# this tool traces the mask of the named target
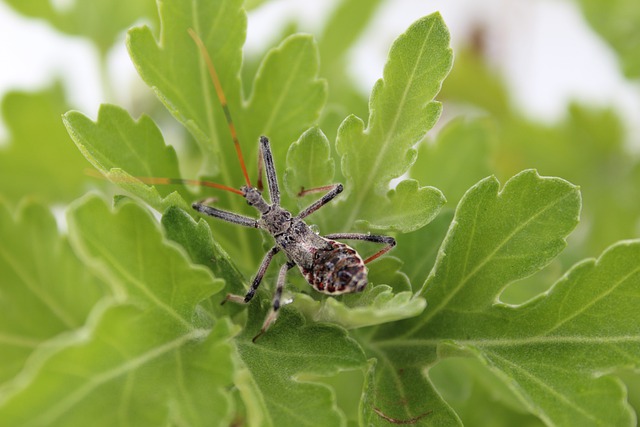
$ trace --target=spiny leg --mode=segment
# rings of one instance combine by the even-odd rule
[[[258,154],[257,175],[258,175],[256,187],[261,193],[263,190],[263,178],[264,160],[263,153],[262,144],[258,144]]]
[[[260,284],[273,257],[281,250],[277,247],[273,247],[266,253],[256,274],[249,290],[245,296],[238,295],[232,294],[228,294],[225,298],[221,303],[221,305],[229,301],[237,303],[248,303],[254,296],[256,291]]]
[[[333,199],[344,190],[342,184],[335,184],[330,186],[320,187],[315,189],[305,190],[304,189],[298,194],[301,195],[307,194],[318,191],[329,190],[321,199],[315,202],[302,211],[297,215],[297,218],[303,219],[319,209]]]
[[[203,201],[194,203],[192,204],[192,208],[198,211],[207,215],[223,220],[227,222],[233,223],[244,226],[254,228],[258,228],[258,223],[255,219],[209,206],[204,205],[209,199]]]
[[[264,136],[260,136],[260,149],[265,169],[269,191],[270,198],[272,205],[279,206],[280,204],[280,195],[276,172],[274,164],[272,152],[270,146],[269,139]]]
[[[376,253],[364,260],[365,264],[370,262],[378,258],[389,251],[396,246],[396,239],[390,236],[376,235],[357,233],[336,233],[324,236],[325,238],[335,240],[359,240],[385,244],[386,246]]]
[[[286,274],[288,270],[295,266],[295,263],[291,262],[288,262],[281,267],[279,272],[277,284],[272,303],[272,307],[264,322],[262,327],[260,331],[251,341],[255,343],[258,338],[263,335],[266,331],[276,320],[278,316],[280,307],[280,302],[282,295],[283,289],[285,284]]]

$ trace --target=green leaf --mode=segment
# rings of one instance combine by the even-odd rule
[[[331,157],[329,141],[321,130],[315,127],[303,133],[299,139],[290,146],[287,155],[286,163],[287,167],[284,176],[284,183],[288,193],[291,197],[295,197],[303,189],[310,189],[332,184],[335,171],[335,163]]]
[[[184,198],[188,200],[193,197],[181,186],[176,185],[152,187],[144,184],[133,177],[155,177],[180,178],[177,158],[173,148],[165,145],[162,135],[152,119],[143,114],[137,122],[133,120],[126,111],[116,106],[103,104],[100,108],[97,121],[94,122],[79,112],[71,111],[64,114],[63,121],[69,133],[79,149],[89,162],[108,179],[145,201],[157,210],[162,211],[172,205],[178,205],[184,208],[189,208]],[[182,192],[183,198],[173,192],[177,190]]]
[[[303,313],[308,319],[318,322],[329,322],[338,324],[347,329],[351,329],[380,324],[415,316],[421,313],[426,305],[426,301],[419,297],[414,298],[408,278],[399,271],[402,263],[399,259],[392,257],[385,257],[369,265],[369,278],[375,278],[376,283],[370,283],[362,293],[344,295],[339,298],[324,298],[315,301],[311,296],[303,294],[296,295],[293,305]]]
[[[492,147],[495,137],[491,122],[484,120],[468,120],[458,119],[450,122],[439,132],[435,141],[424,142],[419,146],[418,159],[409,172],[411,176],[421,182],[428,182],[442,191],[445,195],[449,203],[456,204],[470,186],[479,180],[491,174],[490,164],[492,152]]]
[[[468,191],[460,202],[434,267],[420,294],[427,299],[429,305],[421,316],[378,328],[366,347],[379,361],[376,383],[379,396],[376,402],[386,414],[394,418],[410,418],[425,412],[425,401],[434,412],[422,421],[424,425],[455,424],[459,422],[449,407],[442,401],[429,379],[422,377],[420,372],[434,365],[440,357],[460,354],[447,349],[454,343],[467,340],[474,342],[490,337],[507,340],[509,335],[504,332],[514,317],[508,315],[511,309],[498,301],[499,294],[509,283],[527,276],[543,267],[564,248],[566,235],[576,226],[580,208],[580,195],[576,187],[561,179],[540,177],[535,171],[524,171],[507,182],[501,192],[496,178],[482,180]],[[402,405],[389,405],[391,395],[404,400]],[[513,338],[521,336],[516,328],[511,331]],[[411,396],[427,396],[420,399],[416,400]]]
[[[310,35],[295,34],[284,40],[277,48],[270,50],[263,60],[254,80],[252,93],[243,117],[243,128],[250,132],[242,141],[256,144],[261,134],[270,137],[275,164],[284,165],[289,145],[298,139],[299,135],[317,121],[327,95],[326,81],[318,79],[319,60],[316,43]]]
[[[239,0],[226,0],[185,2],[173,0],[161,3],[162,37],[158,44],[148,28],[134,28],[129,33],[128,46],[132,58],[142,78],[151,86],[168,109],[193,135],[202,151],[203,163],[201,172],[226,185],[239,186],[241,182],[241,172],[224,115],[201,53],[187,32],[189,28],[193,29],[204,42],[215,66],[242,146],[250,174],[255,176],[257,153],[255,146],[261,133],[271,137],[276,165],[284,165],[286,149],[302,132],[315,122],[324,103],[326,89],[324,83],[317,79],[318,58],[315,45],[309,36],[297,35],[290,37],[266,55],[255,79],[251,95],[246,102],[241,95],[240,70],[246,27],[246,17]],[[245,269],[258,263],[260,254],[246,229],[217,223],[218,240],[226,242],[225,249],[237,260],[243,260]],[[219,195],[219,206],[239,213],[256,214],[241,199],[234,195],[223,193]]]
[[[424,227],[411,233],[401,234],[396,237],[397,244],[392,253],[399,258],[406,261],[403,266],[402,270],[408,277],[410,282],[413,286],[414,291],[420,288],[427,278],[429,272],[432,268],[435,262],[439,247],[443,241],[454,215],[453,209],[443,209],[435,219],[431,223]]]
[[[326,386],[310,381],[312,377],[333,375],[340,370],[361,368],[366,362],[360,346],[340,328],[324,324],[311,324],[305,325],[301,316],[285,307],[282,311],[278,320],[254,345],[250,339],[258,332],[266,311],[259,309],[258,304],[252,304],[248,325],[236,341],[238,352],[247,370],[236,384],[244,395],[252,397],[244,399],[248,413],[248,424],[274,426],[287,425],[306,426],[329,425],[344,425],[344,415],[337,410],[333,391]]]
[[[216,277],[225,279],[227,292],[239,294],[246,292],[245,286],[247,282],[237,268],[229,256],[213,238],[211,230],[207,222],[201,218],[196,223],[187,212],[177,207],[170,207],[162,216],[162,222],[167,238],[180,244],[188,252],[192,262],[206,266],[213,272]]]
[[[401,183],[395,195],[396,201],[387,195],[389,181],[404,174],[416,159],[416,153],[412,146],[423,138],[439,117],[441,109],[440,104],[432,100],[439,90],[442,81],[451,67],[452,55],[449,45],[449,34],[440,16],[436,13],[419,20],[397,39],[391,49],[382,79],[377,82],[371,94],[369,120],[366,130],[363,121],[351,115],[344,121],[338,132],[337,149],[342,158],[342,170],[347,179],[346,188],[348,195],[346,203],[351,211],[341,222],[347,230],[357,221],[365,221],[371,228],[394,229],[406,232],[422,227],[433,218],[444,201],[442,194],[436,189],[428,187],[418,187],[416,183]],[[401,208],[394,208],[394,202],[402,204]]]
[[[465,427],[483,427],[489,424],[496,427],[526,426],[531,427],[542,427],[544,423],[526,410],[509,389],[501,380],[477,359],[467,358],[450,358],[441,361],[429,371],[429,376],[445,399],[454,409]]]
[[[209,425],[213,419],[227,426],[230,421],[230,398],[225,388],[230,386],[233,373],[229,341],[232,331],[228,322],[217,320],[199,309],[198,304],[223,287],[223,282],[212,277],[207,269],[189,264],[184,252],[176,245],[166,241],[148,211],[130,202],[121,204],[114,212],[101,199],[94,196],[77,203],[68,215],[71,238],[86,267],[99,272],[109,283],[121,304],[103,304],[96,307],[87,326],[54,349],[39,352],[11,386],[0,395],[0,425],[111,425],[129,422],[138,425],[165,425],[171,420],[192,425]],[[103,413],[98,421],[95,413]]]
[[[70,236],[76,248],[96,270],[101,272],[113,285],[119,294],[124,294],[131,298],[147,300],[163,310],[177,322],[186,325],[190,323],[195,305],[205,297],[221,290],[224,284],[222,280],[214,279],[207,269],[189,264],[177,246],[163,243],[162,236],[156,224],[152,220],[150,214],[134,203],[122,203],[114,214],[108,207],[103,200],[97,197],[88,197],[69,213]],[[101,225],[95,228],[96,223]]]
[[[230,138],[214,88],[205,67],[205,61],[187,32],[189,28],[193,29],[205,43],[216,69],[232,113],[239,109],[241,103],[239,73],[246,30],[246,17],[239,0],[227,0],[186,2],[171,0],[160,3],[161,38],[158,44],[148,27],[133,28],[128,33],[128,46],[131,57],[141,77],[150,86],[173,115],[192,133],[199,145],[204,158],[203,170],[212,175],[221,175],[225,183],[232,184],[231,171],[224,161],[216,160],[225,148],[233,152]]]
[[[228,343],[229,325],[225,322],[219,322],[212,331],[196,328],[189,330],[181,328],[158,307],[144,308],[126,305],[107,308],[71,342],[47,359],[39,360],[29,366],[33,372],[18,378],[25,382],[2,400],[0,408],[0,421],[4,425],[60,425],[71,426],[94,425],[106,426],[130,423],[140,426],[154,426],[177,422],[197,426],[213,425],[214,419],[220,425],[229,425],[230,398],[224,388],[230,386],[232,369],[231,350]]]
[[[604,3],[596,0],[581,0],[579,2],[588,21],[613,48],[619,54],[623,71],[629,78],[640,78],[640,53],[638,49],[640,38],[637,29],[640,24],[640,9],[634,0],[617,0]]]
[[[371,287],[359,296],[356,303],[348,305],[333,298],[328,298],[321,301],[317,301],[307,295],[299,294],[294,301],[294,306],[302,312],[307,318],[316,322],[328,322],[336,324],[348,329],[352,329],[381,324],[411,317],[418,315],[423,311],[427,302],[421,298],[413,298],[412,292],[406,291],[393,294],[392,287],[385,285]]]
[[[511,322],[504,322],[506,327],[489,334],[489,324],[482,337],[460,344],[469,348],[494,370],[500,372],[505,382],[525,404],[528,408],[548,424],[567,425],[577,423],[581,425],[630,425],[635,418],[626,401],[626,393],[620,381],[607,375],[623,366],[637,367],[640,360],[640,337],[637,331],[637,290],[640,283],[640,241],[628,241],[612,246],[597,260],[590,260],[577,264],[553,288],[546,297],[502,314]]]
[[[246,29],[246,17],[239,0],[203,1],[188,3],[175,1],[164,2],[161,11],[163,28],[161,42],[157,44],[146,27],[129,31],[129,50],[141,76],[156,92],[175,117],[189,129],[198,142],[205,158],[203,169],[207,174],[218,176],[226,183],[234,183],[231,167],[237,165],[228,129],[215,91],[206,69],[204,59],[186,31],[191,27],[204,42],[218,73],[241,142],[245,147],[249,167],[253,168],[258,138],[262,134],[272,137],[276,164],[283,162],[288,145],[316,120],[326,97],[326,87],[317,77],[318,59],[315,44],[309,36],[295,35],[288,38],[266,55],[255,78],[251,95],[246,103],[241,97],[240,70],[242,50]]]
[[[103,284],[85,268],[84,264],[73,254],[66,239],[59,235],[54,217],[48,209],[32,201],[22,205],[15,218],[4,205],[0,204],[0,298],[0,382],[6,381],[21,370],[28,356],[40,345],[64,332],[75,330],[83,325],[92,307],[106,292]]]
[[[458,208],[431,275],[419,293],[430,302],[430,309],[420,322],[432,328],[440,322],[458,316],[450,310],[474,310],[490,307],[495,301],[495,297],[511,282],[528,276],[548,264],[566,245],[565,237],[577,226],[581,203],[578,188],[561,179],[540,177],[535,171],[529,170],[520,173],[509,180],[500,192],[498,180],[492,177],[481,181],[466,193]]]
[[[57,85],[38,93],[11,92],[6,95],[2,102],[3,119],[6,124],[10,137],[6,145],[0,144],[0,194],[9,199],[17,202],[27,194],[36,195],[41,199],[48,201],[68,201],[82,194],[86,178],[84,172],[88,164],[69,142],[68,137],[60,120],[60,115],[68,108],[60,85]]]
[[[56,7],[56,3],[48,0],[7,0],[7,4],[26,16],[45,19],[57,29],[68,34],[88,37],[98,46],[101,52],[105,53],[110,47],[123,30],[142,18],[155,22],[157,18],[155,3],[150,0],[78,0]]]

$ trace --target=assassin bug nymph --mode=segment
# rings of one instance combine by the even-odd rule
[[[227,102],[215,69],[204,44],[193,30],[189,29],[189,33],[197,45],[205,61],[226,119],[246,183],[239,190],[215,183],[198,181],[165,179],[163,183],[193,183],[230,191],[243,196],[249,204],[260,213],[259,220],[212,207],[207,204],[208,200],[193,203],[192,207],[202,213],[238,225],[265,230],[274,238],[275,244],[265,255],[248,291],[244,296],[228,294],[222,302],[248,303],[254,296],[274,256],[281,251],[287,256],[287,262],[280,268],[271,309],[254,341],[263,334],[277,318],[287,271],[297,265],[304,277],[314,289],[325,294],[336,295],[363,291],[367,283],[367,269],[365,265],[392,249],[396,243],[394,237],[354,233],[340,233],[320,236],[305,223],[304,219],[335,198],[343,189],[341,183],[302,191],[298,195],[326,191],[323,197],[303,210],[295,216],[280,206],[280,192],[269,139],[263,135],[259,141],[259,176],[257,188],[251,185]],[[356,251],[336,239],[369,241],[386,245],[379,251],[363,260]],[[262,167],[266,173],[270,204],[262,197]],[[160,179],[156,179],[155,183],[161,183]]]

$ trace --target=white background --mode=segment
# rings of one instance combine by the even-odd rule
[[[569,101],[574,100],[591,105],[615,107],[631,132],[630,143],[640,148],[640,84],[626,81],[620,71],[615,54],[584,21],[578,7],[573,1],[553,0],[455,0],[443,1],[387,0],[380,9],[359,43],[353,49],[351,69],[364,93],[368,93],[374,82],[380,76],[387,52],[393,40],[418,18],[437,10],[441,12],[451,32],[453,47],[463,44],[472,29],[480,23],[489,28],[487,43],[491,63],[503,73],[515,103],[525,114],[542,121],[560,120]],[[97,53],[91,44],[81,38],[62,36],[42,21],[22,18],[0,1],[0,96],[11,89],[34,90],[50,85],[55,78],[65,83],[71,105],[94,118],[100,102],[112,102],[128,107],[133,93],[141,84],[124,48],[124,32],[108,56],[109,78],[116,93],[104,94],[101,85]],[[336,1],[272,0],[250,14],[246,48],[248,52],[261,51],[272,42],[281,27],[293,18],[299,19],[301,30],[317,32]],[[4,125],[0,123],[0,144],[8,138]]]

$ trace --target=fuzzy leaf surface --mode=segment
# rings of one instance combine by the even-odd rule
[[[12,386],[0,396],[0,423],[4,425],[85,425],[89,424],[114,425],[126,420],[137,425],[156,425],[179,420],[189,420],[189,425],[208,425],[212,419],[229,424],[230,400],[224,388],[230,384],[232,373],[231,350],[228,341],[232,333],[228,324],[205,315],[197,306],[204,299],[221,289],[224,282],[211,276],[208,270],[190,264],[182,250],[163,239],[160,229],[146,210],[130,202],[123,203],[113,212],[102,199],[92,196],[76,204],[68,216],[71,239],[86,265],[100,274],[111,286],[119,303],[97,305],[86,328],[60,344],[59,348],[38,353]],[[102,413],[100,420],[96,420],[95,413]]]
[[[180,176],[176,154],[173,147],[165,145],[162,135],[152,119],[145,115],[136,121],[123,109],[117,106],[102,104],[96,122],[76,111],[67,112],[62,118],[70,135],[78,148],[90,163],[105,177],[146,202],[156,209],[162,211],[169,206],[176,204],[186,208],[187,204],[184,199],[193,198],[181,185],[162,185],[154,187],[145,184],[133,177],[158,177],[179,178]],[[183,197],[173,192],[180,191]]]
[[[4,205],[0,204],[0,291],[0,384],[21,371],[28,356],[42,343],[64,332],[79,329],[84,323],[91,309],[107,291],[103,283],[88,271],[72,251],[67,240],[59,234],[55,220],[48,208],[30,201],[22,206],[15,217]]]
[[[185,2],[172,0],[161,3],[162,36],[158,43],[146,27],[132,29],[128,36],[128,45],[131,57],[141,76],[154,91],[169,110],[194,136],[202,152],[203,162],[200,173],[211,177],[223,184],[239,187],[243,181],[239,165],[222,109],[206,67],[205,60],[188,33],[189,28],[193,29],[202,39],[215,66],[237,131],[251,179],[256,176],[258,138],[262,134],[271,137],[276,165],[283,173],[287,148],[301,133],[316,121],[327,93],[324,83],[317,78],[318,61],[315,43],[309,36],[297,35],[288,38],[266,55],[255,77],[251,94],[245,102],[241,93],[240,70],[246,27],[246,16],[240,0],[224,0]],[[260,252],[247,231],[234,226],[220,224],[221,239],[234,243],[225,247],[235,259],[244,259],[247,266],[259,263]],[[219,206],[225,209],[250,215],[255,214],[241,199],[234,195],[218,192]]]
[[[255,304],[250,307],[249,319],[246,327],[236,340],[237,350],[247,371],[235,382],[245,396],[251,394],[252,398],[243,400],[247,406],[249,424],[270,426],[289,425],[308,426],[345,424],[344,415],[336,408],[334,392],[325,385],[312,382],[311,378],[331,375],[341,370],[360,369],[366,362],[362,349],[343,329],[327,324],[305,324],[301,315],[292,310],[285,308],[272,328],[254,344],[251,339],[258,331],[266,313]]]
[[[452,411],[441,399],[428,378],[421,373],[436,363],[443,356],[460,354],[456,345],[463,347],[468,343],[489,339],[506,340],[516,350],[522,334],[517,328],[507,329],[522,313],[501,303],[498,298],[501,292],[509,283],[527,276],[542,268],[564,248],[566,235],[576,226],[581,204],[579,191],[576,187],[561,179],[540,177],[535,171],[524,171],[508,181],[499,192],[499,184],[494,177],[482,180],[467,192],[460,203],[439,254],[434,268],[419,294],[427,299],[429,305],[420,316],[378,328],[367,345],[371,355],[379,358],[376,375],[377,390],[381,397],[377,403],[387,415],[400,419],[414,417],[432,408],[433,414],[419,421],[424,425],[458,424],[459,420]],[[389,396],[396,396],[404,403],[392,405]],[[426,400],[415,396],[429,396]],[[429,408],[425,408],[424,402],[429,402]],[[526,357],[527,352],[518,352]]]
[[[374,86],[370,100],[370,113],[366,129],[362,120],[354,116],[347,117],[340,127],[336,144],[338,152],[342,157],[342,171],[346,178],[348,196],[345,203],[350,211],[339,223],[347,230],[358,221],[363,221],[371,227],[381,229],[395,229],[407,232],[421,227],[430,221],[444,202],[443,194],[435,188],[420,187],[415,183],[400,184],[396,194],[387,195],[389,181],[402,175],[415,161],[416,153],[412,146],[423,138],[439,117],[441,110],[441,105],[433,100],[451,66],[452,54],[449,45],[449,33],[438,13],[419,19],[393,43],[382,78]],[[400,201],[401,207],[393,206]]]

